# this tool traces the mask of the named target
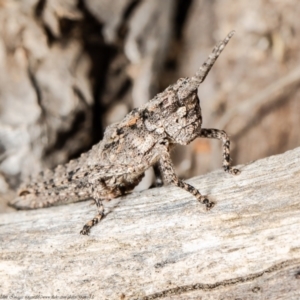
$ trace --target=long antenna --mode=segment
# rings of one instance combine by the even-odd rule
[[[213,48],[212,52],[207,59],[192,78],[190,79],[197,81],[199,86],[202,82],[203,82],[217,59],[233,35],[234,35],[235,31],[231,31],[223,41],[220,41],[218,45],[217,45]]]
[[[211,53],[206,60],[198,70],[194,76],[190,77],[190,81],[188,85],[184,88],[184,93],[183,91],[184,96],[186,96],[197,89],[199,86],[205,79],[215,62],[235,32],[234,30],[228,34],[226,38],[218,43],[213,49]]]

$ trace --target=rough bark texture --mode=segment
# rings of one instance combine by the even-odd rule
[[[60,26],[59,22],[63,20],[79,24],[83,17],[76,7],[78,1],[2,1],[0,11],[0,131],[0,148],[1,154],[0,173],[0,193],[6,195],[9,189],[17,186],[22,178],[37,172],[45,167],[52,167],[69,159],[70,156],[75,155],[91,142],[92,115],[91,110],[93,102],[91,83],[88,76],[91,66],[90,58],[84,50],[84,45],[76,35],[75,29],[69,26]]]
[[[97,299],[285,299],[300,299],[300,206],[299,197],[300,175],[300,147],[284,154],[263,159],[241,167],[242,174],[233,178],[220,170],[207,175],[191,179],[191,183],[216,202],[214,209],[208,212],[187,193],[175,187],[164,187],[133,194],[109,204],[112,212],[92,231],[91,236],[80,236],[79,231],[87,217],[94,215],[94,207],[89,207],[86,202],[33,211],[2,214],[0,224],[0,278],[0,293],[4,295],[31,296],[72,296],[76,297],[85,296]]]

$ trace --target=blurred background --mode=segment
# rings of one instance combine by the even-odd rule
[[[300,145],[300,103],[299,99],[300,71],[300,6],[297,0],[240,0],[117,0],[0,0],[0,212],[9,211],[6,205],[23,178],[46,168],[52,168],[79,155],[101,140],[106,126],[123,118],[132,108],[140,106],[181,77],[192,75],[207,57],[216,43],[234,29],[236,33],[221,55],[199,90],[204,123],[202,127],[224,129],[229,134],[232,142],[233,164],[245,163],[294,148]],[[198,139],[188,146],[178,148],[171,154],[180,178],[187,178],[221,168],[222,160],[221,142],[202,139]],[[150,184],[150,175],[144,187]]]

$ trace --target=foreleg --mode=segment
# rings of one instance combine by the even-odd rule
[[[201,131],[199,137],[202,138],[209,138],[221,140],[223,144],[223,168],[225,172],[235,175],[239,174],[241,172],[237,169],[231,167],[230,148],[230,141],[225,131],[216,129],[201,129]]]

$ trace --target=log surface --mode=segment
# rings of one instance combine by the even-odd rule
[[[0,294],[4,296],[35,297],[41,299],[46,296],[82,298],[109,299],[300,299],[300,147],[291,151],[254,162],[240,167],[242,173],[234,178],[220,170],[188,181],[217,203],[209,213],[196,200],[183,190],[170,186],[134,193],[110,203],[110,212],[102,222],[92,230],[90,236],[80,236],[79,232],[85,222],[95,214],[95,207],[85,202],[31,211],[14,212],[0,215]]]

